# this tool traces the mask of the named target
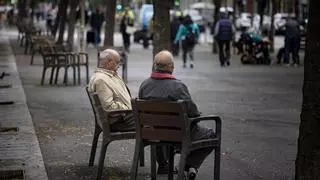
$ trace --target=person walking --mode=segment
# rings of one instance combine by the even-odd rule
[[[299,65],[299,61],[298,54],[300,43],[300,33],[299,24],[295,18],[294,16],[291,16],[286,23],[285,28],[286,26],[285,35],[285,45],[284,49],[285,53],[284,58],[284,64],[285,66],[289,66],[290,60],[290,53],[292,56],[292,64],[293,66],[297,66]]]
[[[175,38],[174,43],[175,44],[180,43],[178,42],[182,41],[182,49],[183,53],[182,57],[183,61],[183,65],[184,69],[186,67],[187,59],[187,55],[189,55],[190,61],[190,68],[193,68],[194,66],[193,62],[194,60],[194,53],[193,53],[195,45],[198,43],[198,40],[200,33],[198,25],[194,23],[189,15],[186,15],[183,19],[183,21],[181,25],[180,26]]]
[[[120,26],[120,31],[122,35],[123,41],[123,45],[126,51],[129,52],[131,42],[130,41],[130,36],[132,32],[129,31],[130,27],[133,27],[134,25],[134,15],[132,11],[127,7],[126,7],[121,19]]]
[[[226,65],[225,64],[229,66],[230,64],[230,44],[233,38],[234,34],[235,31],[232,23],[230,19],[229,21],[227,14],[222,12],[220,16],[221,18],[217,23],[215,27],[215,31],[214,35],[216,40],[218,41],[219,51],[219,55],[220,65],[222,66]]]
[[[101,31],[102,25],[104,21],[104,13],[102,13],[100,9],[102,8],[100,7],[98,7],[95,12],[92,13],[91,18],[90,24],[93,32],[94,32],[95,36],[95,46],[98,46],[100,44],[101,40]]]
[[[175,36],[177,33],[181,24],[180,17],[181,17],[181,13],[180,12],[176,12],[176,13],[173,17],[171,23],[171,43],[172,53],[174,57],[180,56],[179,55],[180,45],[179,43],[175,44],[174,42],[175,38]]]

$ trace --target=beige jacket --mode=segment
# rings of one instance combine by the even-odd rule
[[[129,93],[124,82],[123,81],[118,75],[111,71],[100,68],[97,68],[94,73],[90,80],[88,87],[90,92],[96,92],[98,95],[102,106],[103,106],[104,110],[130,110],[132,109],[131,104],[131,98]]]

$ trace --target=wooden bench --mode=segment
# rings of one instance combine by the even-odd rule
[[[151,144],[151,179],[156,180],[156,168],[153,162],[156,158],[155,149],[155,145],[169,145],[169,166],[168,179],[173,180],[174,150],[174,146],[182,146],[179,167],[180,171],[178,173],[178,180],[183,180],[184,176],[184,170],[187,158],[189,153],[194,150],[209,147],[213,147],[215,151],[214,166],[213,176],[214,174],[214,180],[219,180],[220,176],[221,134],[221,119],[217,116],[207,116],[189,119],[187,115],[185,102],[181,101],[174,102],[170,101],[162,101],[140,100],[136,99],[132,101],[133,110],[136,120],[136,142],[134,158],[131,170],[131,180],[135,180],[137,175],[139,155],[142,147],[147,144]],[[193,123],[197,123],[201,121],[207,121],[209,120],[215,121],[215,137],[211,139],[207,139],[192,141],[191,136],[190,128]]]

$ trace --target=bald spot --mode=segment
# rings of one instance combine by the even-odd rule
[[[164,50],[165,51],[161,51],[155,55],[155,65],[167,66],[172,65],[174,64],[173,59],[173,58],[172,54],[168,51]]]
[[[109,56],[108,58],[109,58],[116,61],[118,64],[120,61],[120,55],[116,50],[112,49],[107,49],[102,52],[105,52],[110,55]]]

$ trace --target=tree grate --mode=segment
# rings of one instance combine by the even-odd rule
[[[25,175],[24,170],[20,169],[17,169],[13,170],[0,170],[0,180],[23,180],[25,179]]]

